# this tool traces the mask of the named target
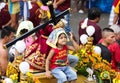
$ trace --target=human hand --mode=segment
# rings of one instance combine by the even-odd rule
[[[52,78],[51,71],[46,71],[45,76],[46,74],[47,78]]]
[[[58,7],[57,4],[53,3],[53,8],[56,9]]]
[[[70,38],[70,40],[73,40],[73,36],[74,37],[72,32],[69,32]]]

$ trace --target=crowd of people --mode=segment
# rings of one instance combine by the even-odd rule
[[[76,83],[77,77],[77,76],[76,72],[70,67],[74,68],[77,63],[79,59],[77,56],[72,55],[68,54],[68,50],[70,50],[77,51],[82,43],[79,40],[79,44],[75,39],[75,35],[70,26],[70,14],[66,14],[63,19],[66,21],[63,25],[59,25],[56,29],[55,27],[56,25],[52,23],[50,23],[44,27],[45,28],[39,30],[33,34],[22,40],[24,41],[26,45],[26,49],[24,51],[25,54],[24,59],[26,61],[30,64],[32,70],[36,72],[37,71],[46,71],[46,76],[51,79],[51,74],[55,76],[54,77],[58,79],[58,83],[63,83],[67,81],[70,81],[70,83]],[[6,2],[0,0],[0,27],[1,31],[0,48],[0,67],[2,75],[5,75],[7,68],[8,62],[14,62],[16,55],[16,50],[18,54],[22,54],[17,50],[15,46],[12,57],[12,61],[11,59],[11,55],[7,53],[9,50],[4,48],[4,45],[12,40],[15,36],[18,37],[27,32],[31,30],[35,27],[43,23],[46,23],[46,21],[49,21],[50,14],[49,7],[41,3],[45,1],[43,0],[40,1],[36,0],[29,1],[23,0],[24,1],[14,0],[9,0]],[[80,20],[79,25],[78,23],[79,29],[78,33],[79,37],[83,34],[87,34],[86,29],[89,26],[93,26],[95,30],[95,33],[91,36],[94,38],[93,43],[93,45],[98,45],[101,49],[101,57],[105,60],[106,60],[113,65],[110,66],[117,71],[119,71],[120,69],[120,18],[120,1],[118,0],[114,0],[113,5],[111,9],[109,23],[107,27],[102,30],[101,26],[97,24],[100,20],[102,12],[99,8],[92,8],[88,9],[87,16],[87,18]],[[55,15],[56,15],[62,12],[71,7],[71,0],[53,0],[53,4],[52,4],[54,11]],[[86,9],[84,4],[86,0],[81,0],[81,10],[79,12],[83,13]],[[79,0],[75,0],[74,6],[75,5],[76,5],[73,11],[78,11],[78,7],[77,7]],[[73,45],[72,46],[68,45],[69,38]]]

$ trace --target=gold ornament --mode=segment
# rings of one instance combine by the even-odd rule
[[[87,39],[88,41],[85,46],[85,47],[87,51],[92,48],[93,44],[93,37],[88,37]]]
[[[7,67],[6,76],[9,77],[9,76],[14,74],[18,74],[19,70],[19,65],[22,61],[23,57],[23,55],[17,55],[19,56],[15,56],[15,59],[13,63],[9,62]]]
[[[64,28],[67,22],[65,19],[61,19],[54,27],[54,29],[59,28]]]

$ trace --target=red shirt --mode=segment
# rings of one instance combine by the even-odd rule
[[[8,6],[7,3],[3,9],[1,9],[0,14],[0,29],[2,29],[2,26],[9,22],[11,18],[8,10]]]
[[[110,51],[111,51],[115,58],[116,62],[119,62],[120,64],[120,45],[116,42],[112,44],[109,46]]]
[[[111,65],[112,68],[117,71],[118,69],[118,63],[120,63],[120,45],[116,42],[108,46],[108,48],[112,54]],[[102,39],[98,42],[101,43],[103,40]]]
[[[50,64],[51,62],[50,67],[51,70],[57,67],[65,66],[65,62],[67,61],[67,46],[64,46],[63,49],[60,50],[56,48],[52,48],[52,51],[53,49],[55,53],[54,54],[52,58]]]
[[[111,60],[112,64],[112,68],[116,70],[117,70],[118,64],[119,62],[120,64],[120,45],[116,42],[112,44],[107,48],[109,48],[112,54],[112,62]]]

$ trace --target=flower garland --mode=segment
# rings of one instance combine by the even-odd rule
[[[87,26],[86,29],[87,34],[84,34],[80,36],[80,40],[82,44],[81,46],[80,44],[80,48],[76,53],[76,54],[79,58],[79,61],[77,65],[76,66],[77,71],[79,71],[76,73],[81,74],[85,76],[88,76],[88,72],[86,70],[87,68],[91,68],[89,69],[93,70],[94,73],[93,74],[97,76],[97,77],[102,79],[102,80],[106,79],[110,79],[115,77],[115,72],[116,74],[115,70],[111,69],[111,64],[105,60],[103,58],[102,60],[101,53],[101,48],[97,46],[94,46],[93,43],[93,39],[92,35],[94,34],[95,30],[93,26]]]

